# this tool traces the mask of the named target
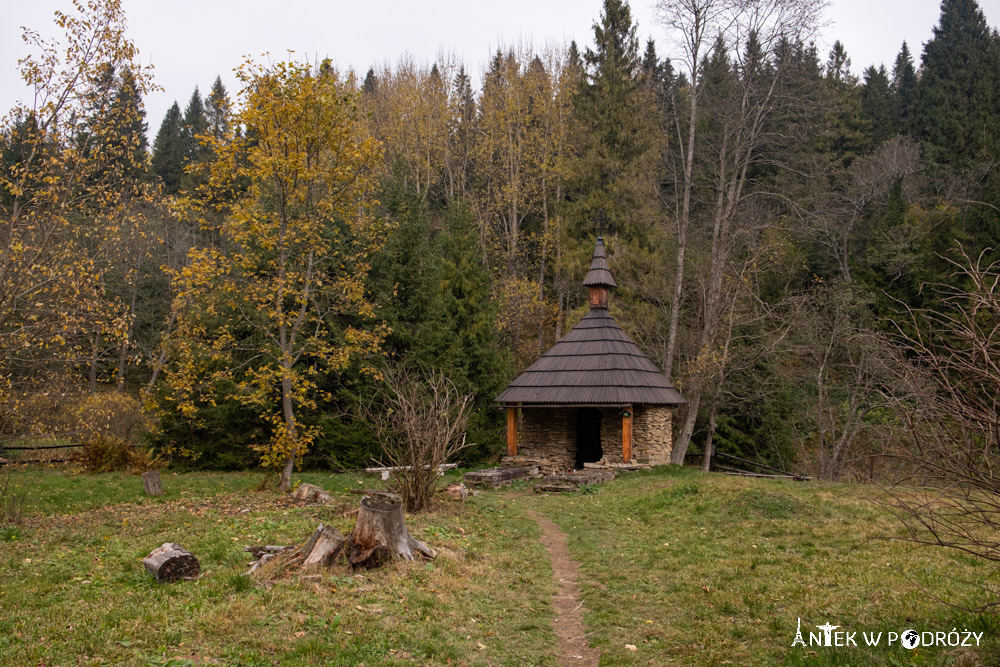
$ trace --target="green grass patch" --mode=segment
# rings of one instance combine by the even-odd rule
[[[19,470],[16,483],[30,489],[27,519],[16,538],[0,542],[0,665],[49,664],[181,665],[220,664],[373,665],[409,661],[419,664],[553,665],[550,596],[556,588],[533,522],[527,522],[499,495],[480,496],[463,505],[444,503],[438,512],[407,518],[411,532],[440,551],[439,559],[370,572],[333,571],[317,581],[290,576],[264,585],[246,574],[249,557],[242,548],[250,544],[291,544],[302,540],[322,521],[349,532],[354,520],[343,511],[359,503],[346,489],[379,486],[377,478],[354,475],[302,474],[301,479],[323,485],[337,497],[331,506],[300,505],[276,494],[258,473],[163,473],[165,496],[153,499],[142,497],[140,478],[127,475],[77,475],[65,470]],[[157,585],[142,568],[141,558],[165,541],[176,541],[198,556],[205,574],[199,581]]]
[[[377,477],[351,474],[304,473],[297,478],[325,487],[336,497],[331,506],[300,505],[276,493],[272,478],[259,473],[162,473],[165,493],[160,499],[143,496],[139,477],[125,474],[86,475],[59,468],[17,468],[13,483],[28,494],[23,524],[0,529],[0,664],[243,665],[380,665],[384,664],[557,665],[551,598],[557,588],[535,523],[523,514],[529,507],[553,519],[569,536],[570,550],[579,563],[588,637],[603,652],[601,665],[833,665],[1000,665],[999,617],[961,612],[934,599],[972,606],[985,601],[974,584],[989,575],[989,568],[973,558],[938,549],[918,549],[898,540],[899,525],[867,500],[867,487],[731,477],[675,468],[624,474],[616,480],[575,494],[536,496],[525,487],[483,492],[463,504],[445,502],[434,512],[406,518],[412,534],[439,550],[440,558],[372,572],[333,571],[316,580],[290,576],[269,582],[247,576],[247,544],[290,544],[303,540],[320,521],[349,532],[359,497],[349,490],[383,486]],[[797,617],[806,632],[827,621],[852,631],[965,630],[985,633],[985,644],[971,653],[947,649],[791,649]],[[159,586],[143,570],[141,558],[165,541],[177,541],[199,557],[205,575],[198,581]]]
[[[593,495],[565,494],[532,499],[536,509],[555,521],[569,536],[571,553],[581,564],[580,578],[591,641],[603,651],[601,665],[694,664],[791,665],[901,665],[1000,664],[1000,622],[995,615],[966,615],[936,600],[935,595],[956,604],[973,605],[987,601],[976,585],[992,572],[987,564],[940,549],[922,548],[882,537],[898,535],[898,524],[867,500],[868,487],[746,478],[701,473],[690,469],[665,468],[649,472],[627,473]],[[827,622],[858,633],[862,631],[950,630],[954,627],[985,632],[985,644],[971,654],[953,649],[851,648],[791,648],[798,617],[805,632]]]

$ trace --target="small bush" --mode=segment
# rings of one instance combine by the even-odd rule
[[[161,455],[154,455],[151,449],[144,447],[132,447],[127,450],[128,467],[134,474],[141,474],[149,471],[158,470],[164,467],[166,463],[165,457]]]
[[[124,470],[130,466],[130,446],[128,442],[120,438],[105,436],[97,436],[89,439],[82,444],[78,457],[78,461],[85,471],[89,473],[98,473],[118,471]]]
[[[78,422],[81,436],[85,441],[89,441],[104,438],[118,440],[129,443],[137,442],[142,433],[147,427],[147,417],[140,402],[131,396],[113,392],[104,392],[85,396],[72,406],[72,410]]]

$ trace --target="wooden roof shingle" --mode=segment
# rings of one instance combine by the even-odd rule
[[[608,266],[605,247],[603,243],[603,239],[599,237],[596,244],[590,268],[582,284],[586,287],[596,286],[613,287],[617,286]]]

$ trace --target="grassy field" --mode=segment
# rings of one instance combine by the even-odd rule
[[[674,468],[626,476],[585,496],[559,496],[545,499],[543,509],[569,536],[571,549],[581,564],[581,582],[592,643],[604,650],[603,664],[865,665],[902,664],[1000,665],[1000,617],[963,613],[934,599],[972,607],[987,600],[962,581],[982,582],[993,569],[962,554],[920,547],[892,538],[904,535],[894,520],[869,502],[869,487],[731,477]],[[985,643],[978,650],[885,648],[864,647],[861,632],[900,632],[908,628],[924,631],[983,631]],[[799,617],[805,633],[826,622],[857,633],[858,648],[791,648]],[[625,649],[626,643],[638,647],[634,653]]]
[[[897,540],[898,526],[865,499],[866,487],[744,479],[673,469],[630,474],[593,490],[573,495],[537,496],[524,486],[470,498],[467,504],[443,503],[436,512],[407,518],[412,533],[441,551],[438,560],[374,572],[333,572],[316,581],[293,576],[266,583],[247,577],[244,545],[300,542],[322,520],[348,532],[358,498],[346,489],[373,487],[372,477],[304,473],[298,477],[331,490],[338,502],[322,507],[299,504],[275,493],[258,473],[164,473],[164,497],[142,498],[140,478],[126,474],[82,475],[63,468],[15,470],[14,483],[29,494],[24,525],[0,529],[0,664],[253,665],[293,664],[376,665],[411,661],[419,664],[556,665],[550,596],[556,589],[536,525],[522,514],[529,507],[553,520],[568,534],[572,555],[578,560],[589,638],[603,653],[602,664],[911,664],[1000,665],[1000,624],[995,616],[967,614],[934,599],[969,604],[983,601],[958,580],[982,581],[990,569],[968,558],[939,550],[917,549]],[[798,617],[805,632],[826,621],[851,631],[972,630],[986,634],[979,649],[790,648]],[[141,558],[164,541],[177,541],[200,557],[205,576],[198,581],[157,586],[142,569]]]

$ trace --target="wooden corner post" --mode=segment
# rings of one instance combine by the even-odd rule
[[[507,456],[517,456],[518,428],[517,407],[512,406],[508,406],[507,411]]]
[[[630,406],[624,411],[622,419],[622,448],[623,462],[627,464],[631,462],[632,456],[633,415],[633,407]]]

